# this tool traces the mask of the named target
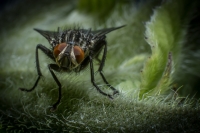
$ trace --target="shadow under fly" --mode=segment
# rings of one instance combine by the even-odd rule
[[[18,88],[22,91],[30,92],[34,90],[39,82],[42,75],[40,68],[38,50],[40,50],[51,59],[56,63],[52,64],[48,64],[48,68],[54,80],[58,86],[58,98],[56,102],[51,106],[50,110],[52,111],[56,110],[56,109],[59,104],[61,100],[61,84],[54,72],[54,71],[59,72],[79,72],[85,69],[90,64],[91,81],[93,85],[99,93],[112,99],[114,95],[120,93],[114,87],[109,84],[104,75],[102,71],[104,66],[105,61],[107,52],[106,34],[110,32],[119,29],[125,26],[121,26],[119,27],[111,28],[94,31],[82,29],[69,29],[61,30],[58,28],[57,32],[51,31],[46,31],[38,29],[33,29],[38,32],[48,40],[52,48],[49,49],[41,44],[36,45],[36,65],[38,77],[34,84],[32,88],[28,89],[24,88]],[[99,62],[99,66],[98,70],[103,80],[109,88],[113,91],[112,95],[104,92],[99,88],[95,82],[94,74],[93,61],[94,59]],[[100,54],[103,50],[103,54],[100,60],[99,57]]]

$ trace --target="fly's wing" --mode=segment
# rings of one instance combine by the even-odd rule
[[[94,35],[93,38],[104,36],[106,34],[110,32],[121,28],[125,26],[125,25],[117,27],[116,27],[104,29],[101,30],[91,31],[91,29],[88,30],[84,29],[80,29],[80,31],[86,35],[86,37],[91,33]]]
[[[36,31],[46,38],[49,42],[54,39],[56,39],[56,38],[59,34],[59,30],[58,32],[52,31],[47,31],[34,28],[35,32]],[[52,43],[50,43],[50,44],[51,44]]]
[[[51,38],[56,37],[54,36],[58,33],[57,32],[51,31],[47,31],[34,28],[34,30],[41,34],[43,36],[48,40]]]
[[[100,30],[94,31],[91,32],[94,34],[94,37],[100,37],[105,35],[112,31],[119,29],[125,26],[124,24],[123,26],[110,28]]]

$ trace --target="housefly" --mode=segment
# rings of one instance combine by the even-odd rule
[[[75,72],[77,73],[85,69],[88,65],[90,66],[91,80],[92,83],[99,93],[112,99],[114,95],[120,93],[114,87],[109,84],[104,75],[102,71],[104,66],[105,61],[107,52],[106,34],[110,32],[119,29],[125,26],[121,26],[119,27],[111,28],[94,31],[82,29],[70,29],[60,30],[60,27],[57,31],[46,31],[38,29],[33,29],[39,33],[48,40],[51,47],[50,49],[39,43],[36,47],[36,65],[38,77],[34,84],[32,88],[28,89],[24,88],[18,88],[22,91],[30,92],[34,90],[40,80],[42,75],[40,67],[39,59],[38,50],[40,50],[51,59],[55,62],[52,64],[48,64],[48,68],[54,80],[58,86],[58,98],[56,102],[51,106],[50,110],[52,111],[56,110],[56,109],[59,104],[61,100],[61,84],[54,72],[54,71],[59,72]],[[97,60],[99,62],[99,66],[98,71],[106,85],[113,91],[112,95],[104,92],[99,88],[95,82],[93,64],[93,60]],[[103,56],[99,59],[100,54],[103,50]]]

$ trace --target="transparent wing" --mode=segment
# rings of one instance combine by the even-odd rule
[[[58,32],[51,31],[47,31],[34,28],[34,30],[41,34],[43,36],[49,41],[51,38],[55,38],[56,35],[58,35]]]
[[[104,29],[100,30],[93,31],[91,32],[95,35],[93,36],[98,36],[99,37],[109,33],[110,32],[121,28],[125,26],[125,25],[117,27],[116,27]]]

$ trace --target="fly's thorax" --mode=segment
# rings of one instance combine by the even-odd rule
[[[81,47],[77,45],[74,45],[66,43],[59,43],[61,44],[57,44],[53,49],[53,53],[56,60],[56,62],[60,67],[65,68],[69,70],[71,70],[79,66],[84,59],[85,57],[85,53]]]

